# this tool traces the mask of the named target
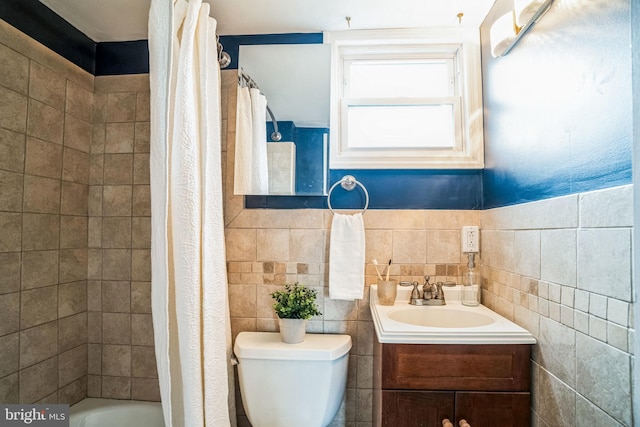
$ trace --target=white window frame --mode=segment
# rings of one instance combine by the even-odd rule
[[[331,45],[330,169],[479,169],[484,167],[482,92],[479,31],[475,29],[453,28],[390,30],[375,30],[328,32],[324,34],[324,42]],[[455,143],[452,148],[361,148],[349,147],[347,136],[347,109],[349,105],[363,105],[368,102],[384,102],[401,105],[452,105],[454,109]],[[416,59],[448,59],[453,65],[455,77],[453,96],[436,98],[405,98],[377,100],[351,99],[346,96],[345,86],[348,81],[348,61],[374,59]]]

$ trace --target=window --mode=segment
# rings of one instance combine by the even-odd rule
[[[325,40],[332,44],[331,148],[330,165],[333,169],[348,168],[390,169],[415,168],[483,168],[481,90],[479,59],[479,36],[463,29],[447,30],[397,31],[372,31],[327,33]]]

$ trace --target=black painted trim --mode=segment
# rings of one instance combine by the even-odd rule
[[[149,72],[149,65],[148,44],[147,40],[116,42],[103,42],[97,43],[78,30],[38,0],[0,0],[0,18],[27,35],[88,72],[95,76],[106,75],[144,74]]]
[[[223,50],[229,54],[232,61],[227,69],[237,69],[238,65],[239,45],[246,45],[293,44],[319,44],[323,43],[323,33],[287,33],[285,34],[267,34],[245,35],[238,35],[220,36],[219,41],[223,46]]]
[[[96,43],[47,7],[38,0],[0,0],[0,18],[19,30],[90,73],[95,74]]]
[[[149,73],[148,41],[143,39],[138,41],[116,42],[102,42],[97,44],[95,76],[106,75],[139,74]],[[225,52],[229,53],[232,61],[227,69],[237,69],[239,48],[240,45],[281,44],[317,44],[323,42],[323,33],[288,33],[286,34],[268,34],[248,35],[220,36],[220,42],[223,46]]]
[[[149,72],[149,63],[148,40],[140,40],[138,41],[112,42],[102,42],[97,44],[95,72],[95,76],[112,75],[135,74],[145,74]]]
[[[245,208],[252,209],[266,208],[271,209],[327,209],[326,196],[271,196],[247,195],[245,198]]]

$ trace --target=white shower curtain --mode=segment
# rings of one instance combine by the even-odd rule
[[[235,423],[235,409],[233,389],[233,371],[230,366],[231,340],[226,271],[222,198],[220,104],[220,70],[217,60],[216,21],[209,17],[209,5],[201,0],[152,0],[149,19],[150,80],[151,90],[151,152],[150,156],[152,221],[152,310],[160,391],[166,425],[179,427],[214,426],[229,426]]]

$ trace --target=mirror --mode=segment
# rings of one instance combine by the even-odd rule
[[[271,136],[274,131],[274,126],[268,113],[266,128],[268,168],[269,174],[269,195],[314,195],[318,196],[326,194],[329,119],[330,75],[330,46],[323,44],[288,44],[284,45],[240,45],[239,50],[238,69],[253,80],[261,92],[266,98],[268,106],[276,120],[277,127],[282,137],[279,142],[272,142]],[[256,194],[250,191],[244,194]]]

